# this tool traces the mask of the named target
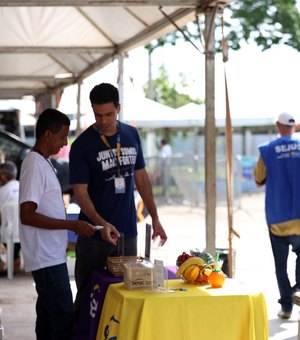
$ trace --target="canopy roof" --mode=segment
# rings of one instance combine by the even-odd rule
[[[46,93],[51,93],[82,80],[107,64],[118,54],[125,53],[133,48],[146,43],[165,34],[175,30],[174,22],[179,26],[183,26],[188,22],[194,19],[196,13],[203,12],[209,7],[227,4],[228,0],[221,1],[205,0],[136,0],[113,0],[109,1],[91,0],[9,0],[0,2],[0,99],[19,99],[26,95],[32,95],[37,98]]]

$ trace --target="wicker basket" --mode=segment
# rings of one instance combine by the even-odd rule
[[[115,257],[108,257],[107,260],[108,271],[116,277],[123,277],[124,271],[124,263],[126,263],[132,261],[136,262],[138,261],[142,261],[143,259],[142,257],[132,256],[119,256]]]

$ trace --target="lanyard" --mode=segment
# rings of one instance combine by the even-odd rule
[[[116,147],[117,155],[116,159],[118,171],[118,176],[120,176],[120,167],[121,155],[121,151],[120,134],[119,125],[117,122],[117,140]],[[107,148],[112,150],[112,148],[108,141],[106,137],[103,133],[101,129],[97,124],[96,126],[98,131],[101,139],[103,143],[107,146]]]

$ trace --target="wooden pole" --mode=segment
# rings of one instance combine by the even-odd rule
[[[232,210],[233,202],[233,166],[232,143],[232,128],[230,111],[228,94],[226,74],[225,72],[225,81],[226,103],[226,127],[225,131],[226,141],[226,148],[225,146],[226,154],[226,178],[227,200],[227,206],[228,224],[229,236],[228,243],[229,241],[228,257],[229,277],[234,277],[233,262],[232,237],[233,237],[232,233],[233,223],[233,208]]]
[[[117,81],[118,85],[119,95],[121,107],[119,114],[119,120],[122,121],[123,121],[124,117],[123,118],[124,108],[124,54],[120,53],[119,55],[118,53],[118,79]]]
[[[216,138],[215,115],[215,35],[215,8],[208,8],[205,12],[205,69],[205,102],[206,106],[205,121],[205,190],[206,210],[205,214],[206,220],[206,249],[210,254],[215,254],[216,250],[215,240],[216,236]]]
[[[233,161],[233,156],[232,125],[230,109],[227,81],[226,73],[225,64],[228,60],[228,45],[223,33],[224,23],[222,18],[222,47],[224,67],[225,92],[226,104],[226,126],[225,130],[226,142],[225,146],[226,156],[226,178],[227,204],[228,226],[228,240],[229,244],[228,253],[228,257],[229,277],[234,278],[234,255],[232,245],[232,240],[234,236],[240,237],[238,233],[234,230],[233,225]]]
[[[76,136],[80,136],[79,135],[81,132],[81,90],[82,82],[79,82],[77,85],[77,112],[76,117],[77,123],[76,132]]]

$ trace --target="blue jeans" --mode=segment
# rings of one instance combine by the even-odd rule
[[[75,320],[74,318],[72,292],[70,286],[66,262],[62,264],[48,267],[31,272],[36,285],[36,289],[38,296],[36,304],[36,312],[37,316],[36,323],[36,340],[70,340],[73,338],[75,331]]]
[[[293,304],[292,301],[292,296],[294,292],[300,290],[300,236],[296,235],[286,236],[275,236],[270,231],[270,237],[271,243],[275,264],[275,268],[277,281],[280,294],[280,298],[278,301],[281,305],[283,310],[288,312],[292,311]],[[292,247],[292,251],[296,253],[297,259],[296,257],[295,278],[296,282],[294,286],[291,286],[287,271],[287,265],[290,245]]]

